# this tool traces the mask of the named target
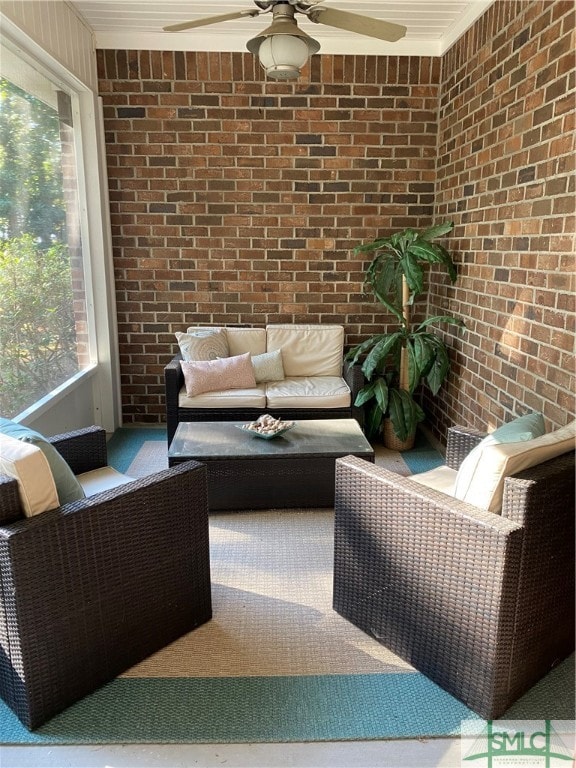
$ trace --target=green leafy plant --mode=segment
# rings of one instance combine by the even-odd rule
[[[450,232],[454,228],[451,221],[420,231],[409,229],[357,246],[354,253],[375,253],[366,271],[365,283],[377,299],[395,319],[395,328],[389,332],[373,335],[349,351],[346,357],[354,364],[362,359],[362,369],[368,382],[359,393],[355,402],[356,406],[365,406],[366,414],[365,430],[369,438],[377,437],[384,417],[389,416],[397,437],[403,441],[415,432],[418,423],[425,418],[424,412],[414,398],[415,391],[424,382],[436,395],[449,372],[450,362],[445,342],[430,326],[442,323],[463,327],[463,322],[448,315],[435,315],[412,327],[410,323],[410,310],[416,298],[424,292],[426,267],[432,264],[439,264],[446,268],[450,281],[455,282],[457,275],[455,265],[448,251],[441,244],[431,241]]]
[[[61,384],[78,370],[70,261],[67,247],[58,243],[41,250],[35,238],[27,234],[7,241],[0,240],[0,415],[12,417]]]

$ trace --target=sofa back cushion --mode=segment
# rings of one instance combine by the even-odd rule
[[[39,447],[13,437],[0,433],[0,474],[8,475],[17,481],[21,505],[26,516],[31,516],[59,506],[59,501],[56,486],[47,459]]]
[[[344,348],[344,327],[335,325],[308,325],[279,324],[266,326],[268,352],[281,349],[285,377],[320,376],[341,376],[342,371]]]
[[[200,331],[217,331],[224,332],[227,342],[229,356],[235,356],[249,352],[253,355],[258,355],[266,352],[266,332],[264,328],[215,327],[210,328],[202,327],[189,327],[186,332],[190,335]],[[216,357],[225,357],[225,354],[217,354]]]

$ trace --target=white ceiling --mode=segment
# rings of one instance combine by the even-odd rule
[[[271,14],[228,21],[183,32],[166,33],[161,30],[163,26],[189,20],[255,8],[252,0],[235,0],[229,3],[218,0],[100,0],[68,0],[94,31],[97,48],[128,49],[220,51],[245,51],[247,41],[269,25],[271,21]],[[402,24],[408,28],[406,37],[395,43],[388,43],[364,36],[313,23],[302,14],[296,14],[298,25],[321,44],[320,53],[341,54],[394,55],[442,55],[491,4],[494,0],[326,0],[326,6]]]

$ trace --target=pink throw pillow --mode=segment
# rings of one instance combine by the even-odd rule
[[[184,376],[187,396],[192,397],[205,392],[244,388],[254,388],[256,384],[250,352],[236,356],[206,361],[181,361],[181,365]]]

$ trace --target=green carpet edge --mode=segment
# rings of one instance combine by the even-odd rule
[[[458,734],[462,720],[479,719],[472,711],[418,673],[386,674],[203,678],[118,678],[66,710],[34,732],[28,732],[6,706],[0,709],[0,744],[161,743],[277,743],[412,738]]]
[[[419,672],[404,673],[258,677],[180,678],[142,678],[120,677],[70,707],[34,732],[28,732],[8,708],[0,703],[0,744],[51,744],[56,745],[134,743],[273,743],[458,737],[463,720],[482,719]],[[553,670],[509,709],[502,719],[531,719],[574,720],[574,658],[573,654]]]
[[[107,448],[108,464],[118,471],[125,473],[144,443],[148,441],[164,441],[166,444],[166,453],[168,449],[167,442],[167,433],[165,428],[161,428],[121,427],[116,430],[107,442]]]

